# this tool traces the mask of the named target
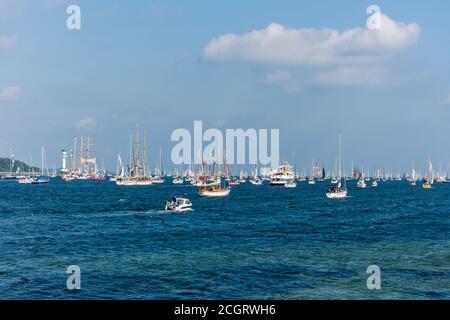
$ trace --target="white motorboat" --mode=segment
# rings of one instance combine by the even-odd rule
[[[174,199],[166,201],[165,211],[176,212],[182,212],[193,211],[192,206],[192,204],[190,200],[186,198],[178,198],[174,197]]]
[[[365,182],[364,178],[360,178],[357,183],[357,187],[360,188],[366,188],[367,186]]]
[[[32,184],[36,179],[36,178],[29,176],[27,177],[25,177],[18,179],[18,183],[21,184]]]
[[[297,186],[297,182],[294,180],[292,180],[288,182],[285,184],[286,189],[287,188],[296,188]]]
[[[183,178],[178,177],[174,177],[176,178],[173,178],[172,182],[174,183],[172,184],[183,184],[184,182]]]
[[[270,177],[270,185],[273,186],[284,186],[291,181],[295,180],[295,175],[292,166],[291,166],[285,162],[284,163],[284,164],[277,169],[271,172]]]
[[[163,178],[160,176],[156,176],[152,178],[152,183],[155,184],[163,184],[165,182],[164,178]]]
[[[378,185],[378,183],[376,179],[374,179],[371,183],[371,187],[374,188],[376,188]]]
[[[258,178],[253,178],[249,180],[251,184],[256,185],[261,185],[263,184],[263,180]]]

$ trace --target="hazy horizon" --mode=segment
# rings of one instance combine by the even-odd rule
[[[446,147],[446,131],[450,110],[450,44],[446,41],[450,23],[445,15],[450,4],[434,1],[411,3],[407,1],[348,1],[344,7],[333,1],[255,1],[237,2],[116,1],[16,0],[0,0],[0,111],[2,115],[0,130],[0,157],[8,157],[11,147],[16,159],[39,166],[41,145],[45,145],[48,167],[60,167],[60,149],[72,149],[74,136],[91,136],[95,139],[98,164],[105,162],[107,170],[115,170],[117,155],[120,151],[127,160],[130,134],[137,124],[147,133],[149,141],[149,164],[153,169],[159,161],[159,148],[163,149],[164,168],[176,168],[170,161],[170,151],[175,144],[170,141],[171,132],[178,128],[193,129],[193,120],[202,120],[205,128],[231,129],[268,128],[280,129],[280,158],[292,162],[294,151],[296,167],[308,174],[313,159],[333,171],[337,152],[337,132],[343,131],[343,152],[347,171],[352,161],[367,170],[385,168],[395,173],[407,172],[413,165],[424,173],[427,159],[431,158],[436,169],[446,170],[450,160],[450,149]],[[373,3],[381,8],[385,29],[378,33],[368,31],[366,9]],[[81,30],[68,30],[66,7],[75,3],[81,7]]]

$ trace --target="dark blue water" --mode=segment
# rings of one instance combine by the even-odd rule
[[[118,187],[109,182],[77,181],[65,184],[54,179],[50,185],[22,185],[6,182],[0,182],[0,299],[266,299],[419,299],[450,299],[450,185],[435,185],[434,190],[423,190],[420,186],[412,187],[405,182],[382,182],[377,189],[360,190],[351,182],[348,199],[342,201],[325,199],[326,184],[309,185],[301,182],[296,189],[279,188],[246,184],[234,188],[230,197],[223,199],[198,198],[194,187],[167,185],[140,187]],[[168,214],[163,211],[164,201],[175,194],[187,193],[194,204],[194,213]],[[78,265],[81,269],[81,290],[77,292],[66,289],[66,270],[69,265]],[[382,290],[368,291],[366,268],[373,263],[381,268]]]

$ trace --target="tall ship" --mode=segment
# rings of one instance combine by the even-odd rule
[[[137,126],[136,131],[135,147],[133,150],[133,137],[130,133],[130,146],[129,163],[127,176],[123,174],[124,170],[122,172],[115,180],[116,185],[123,186],[147,186],[153,184],[153,180],[149,171],[148,164],[147,137],[144,132],[144,147],[143,154],[141,154],[141,149],[140,140],[139,129]],[[119,160],[121,166],[121,159],[119,155],[120,162]]]
[[[87,136],[88,137],[80,136],[79,146],[77,137],[74,137],[74,144],[69,156],[66,150],[62,149],[61,156],[63,162],[63,166],[60,173],[63,181],[68,182],[74,180],[74,179],[83,180],[99,179],[101,175],[97,166],[97,158],[95,154],[95,149],[94,138]],[[72,164],[68,165],[69,159]]]
[[[295,178],[295,174],[292,166],[290,165],[285,161],[284,161],[282,165],[278,168],[274,170],[271,171],[270,176],[270,185],[273,186],[284,186],[289,183],[293,182]]]

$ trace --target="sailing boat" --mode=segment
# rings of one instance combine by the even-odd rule
[[[164,175],[163,167],[162,162],[162,148],[160,148],[160,152],[159,167],[158,174],[152,179],[152,183],[157,184],[162,184],[165,182]]]
[[[30,163],[31,167],[29,167],[32,171],[33,172],[28,172],[28,175],[18,179],[19,184],[32,184],[35,179],[34,174],[34,169],[33,165],[32,156],[31,159]]]
[[[416,184],[417,179],[416,176],[416,172],[413,164],[412,172],[410,180],[410,184],[411,186],[415,186]]]
[[[347,191],[346,180],[342,178],[341,163],[341,155],[342,157],[341,145],[342,135],[340,131],[338,137],[339,137],[338,150],[338,177],[339,181],[337,185],[333,184],[332,183],[326,193],[326,197],[330,199],[343,199],[347,197]]]
[[[254,176],[249,180],[251,184],[256,185],[262,185],[263,182],[262,179],[259,178],[258,173],[258,167],[259,166],[255,165],[255,169]]]
[[[147,186],[153,183],[151,179],[147,174],[147,145],[146,136],[144,133],[144,160],[141,167],[140,149],[139,136],[139,130],[137,126],[136,131],[136,151],[133,155],[133,143],[132,134],[130,134],[130,157],[129,172],[129,176],[123,177],[124,171],[122,167],[121,175],[116,179],[116,185],[125,186]],[[119,164],[121,167],[121,159],[119,154]]]
[[[231,191],[231,189],[229,185],[227,186],[224,182],[222,178],[221,181],[216,181],[209,183],[205,183],[198,186],[198,193],[200,196],[214,198],[225,197],[229,195]]]
[[[50,180],[47,173],[47,175],[44,174],[44,161],[45,163],[44,156],[44,146],[42,146],[41,153],[41,175],[37,177],[32,182],[32,184],[45,184],[49,183]]]
[[[433,169],[432,164],[430,159],[428,162],[428,165],[427,176],[423,181],[423,185],[421,186],[425,189],[432,189],[433,177]]]

